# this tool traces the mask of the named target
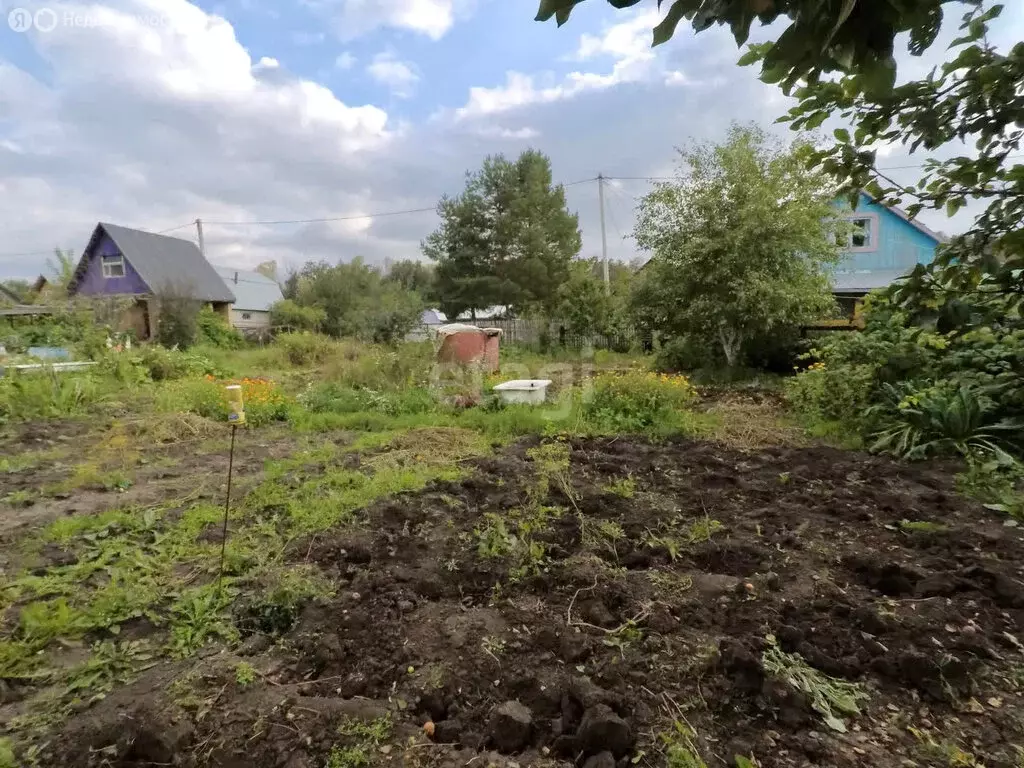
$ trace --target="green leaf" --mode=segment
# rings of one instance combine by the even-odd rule
[[[836,34],[849,17],[856,5],[857,0],[843,0],[843,5],[829,36],[830,41]]]
[[[740,66],[746,66],[755,63],[761,59],[763,54],[761,50],[754,46],[750,46],[746,52],[741,56],[737,63]]]
[[[804,127],[808,130],[812,130],[818,127],[829,117],[829,113],[825,111],[820,111],[811,116],[806,122]]]
[[[887,95],[891,93],[895,84],[896,74],[896,61],[891,55],[884,59],[873,62],[866,66],[861,77],[865,92],[871,95],[878,96]]]
[[[760,78],[764,83],[772,84],[781,82],[788,74],[788,69],[785,65],[780,65],[769,68],[763,69]]]
[[[840,733],[847,733],[847,727],[843,721],[835,716],[826,714],[823,718],[826,725],[833,730]]]
[[[844,143],[849,143],[851,139],[850,134],[848,130],[844,128],[839,128],[834,130],[834,135],[837,140]]]
[[[671,39],[679,23],[684,17],[686,5],[686,0],[675,0],[664,19],[655,27],[653,35],[653,45],[657,46]]]
[[[572,8],[583,0],[541,0],[538,12],[535,18],[538,21],[546,21],[557,14],[559,26],[567,21]]]

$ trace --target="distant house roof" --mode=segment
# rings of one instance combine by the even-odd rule
[[[166,287],[187,290],[191,298],[209,302],[234,303],[234,295],[193,242],[179,238],[156,234],[102,222],[97,225],[77,267],[71,286],[76,285],[84,273],[94,250],[105,232],[152,291],[157,294]]]
[[[509,307],[504,305],[496,305],[481,309],[476,309],[475,313],[468,310],[460,314],[456,320],[473,319],[475,314],[475,320],[499,319],[506,317],[509,313]]]
[[[886,288],[901,278],[906,276],[907,272],[903,272],[896,270],[859,270],[855,271],[838,271],[832,274],[832,293],[837,294],[854,294],[861,295],[877,289]]]
[[[420,320],[421,324],[430,326],[435,325],[441,325],[448,322],[446,315],[438,309],[427,309],[422,312]]]
[[[258,272],[237,269],[224,266],[216,266],[215,270],[235,297],[234,308],[239,310],[264,312],[269,311],[273,304],[283,299],[283,295],[280,285],[274,280]]]
[[[22,301],[20,297],[2,284],[0,284],[0,301],[8,301],[18,304]]]

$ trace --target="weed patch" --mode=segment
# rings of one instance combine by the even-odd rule
[[[180,658],[190,656],[212,640],[219,639],[229,642],[235,641],[238,635],[226,613],[234,594],[233,590],[219,589],[217,583],[207,586],[186,590],[175,602],[170,609],[171,619],[169,648],[173,656]]]
[[[724,528],[721,522],[706,515],[688,524],[684,523],[680,518],[676,517],[665,523],[656,531],[648,530],[642,536],[642,542],[651,548],[664,548],[674,562],[683,551],[692,545],[710,541]]]
[[[584,404],[584,415],[595,423],[615,431],[630,432],[639,432],[676,423],[679,413],[692,405],[697,399],[696,391],[686,377],[648,372],[631,371],[619,374],[604,373],[594,377],[592,395]]]
[[[627,499],[633,498],[636,493],[636,482],[632,475],[624,478],[620,478],[605,484],[601,489],[608,493]]]
[[[766,673],[784,681],[809,697],[813,709],[820,714],[828,728],[844,734],[847,730],[843,717],[859,715],[861,711],[858,703],[869,698],[862,686],[825,675],[812,667],[798,654],[787,654],[778,647],[774,637],[768,636],[768,646],[763,655],[762,661]]]
[[[338,727],[338,734],[344,744],[336,744],[332,749],[327,762],[327,768],[363,768],[372,764],[378,746],[390,738],[393,726],[390,716],[385,716],[368,723],[353,719],[347,719]]]

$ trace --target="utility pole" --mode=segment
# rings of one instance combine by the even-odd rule
[[[202,220],[198,217],[195,222],[198,236],[198,246],[200,251],[204,258],[206,257],[205,244]]]
[[[608,255],[605,215],[604,182],[605,178],[601,172],[598,176],[599,192],[600,216],[602,247],[603,274],[606,290],[610,294],[610,275]]]

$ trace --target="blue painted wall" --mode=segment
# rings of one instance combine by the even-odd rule
[[[840,271],[893,271],[908,272],[917,264],[929,264],[934,258],[937,241],[866,195],[862,195],[860,203],[854,212],[845,201],[837,204],[850,216],[871,216],[878,225],[873,235],[875,242],[873,250],[856,251],[848,252],[846,258],[836,269]]]
[[[102,271],[102,256],[119,254],[119,250],[113,240],[104,231],[93,249],[86,252],[87,265],[85,271],[71,292],[81,295],[130,295],[147,294],[151,292],[148,286],[126,258],[124,277],[110,278],[104,277]]]

